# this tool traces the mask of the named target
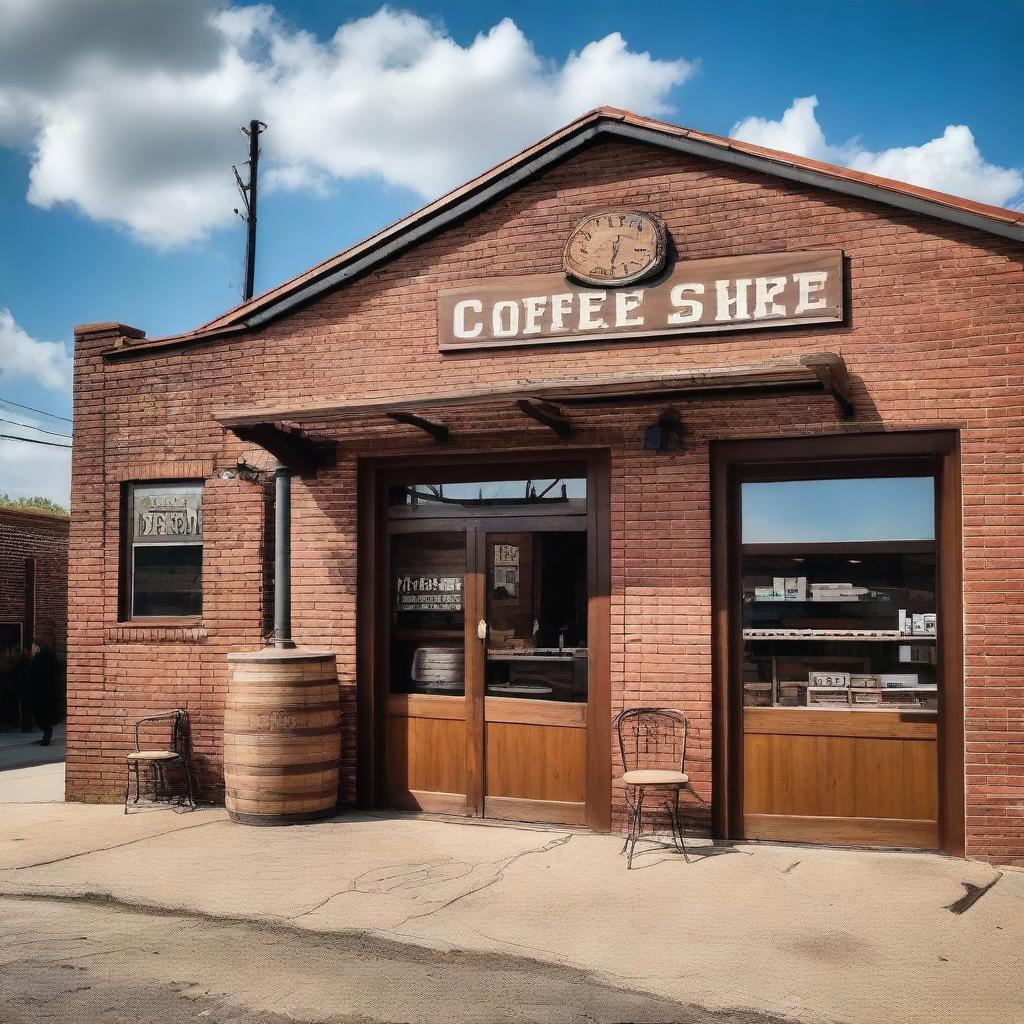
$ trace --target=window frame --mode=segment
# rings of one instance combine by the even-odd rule
[[[738,481],[776,479],[781,464],[789,480],[864,475],[864,467],[888,469],[884,475],[907,475],[908,467],[932,465],[935,476],[938,574],[937,606],[941,672],[938,726],[939,792],[938,826],[941,849],[949,856],[965,855],[965,815],[963,650],[964,646],[960,434],[955,428],[713,440],[710,446],[712,577],[712,754],[714,785],[712,805],[713,834],[718,838],[742,835],[742,703],[733,694],[732,673],[741,653],[734,648],[739,560]]]
[[[180,543],[138,544],[134,538],[134,508],[135,490],[139,487],[198,487],[200,495],[200,515],[204,520],[203,501],[206,480],[195,478],[137,479],[123,482],[120,489],[120,580],[118,597],[120,622],[147,624],[185,623],[194,624],[202,622],[204,597],[203,576],[205,558],[201,556],[200,573],[200,610],[197,614],[174,615],[148,615],[135,613],[135,551],[137,547],[205,547],[205,536],[198,541],[189,541]]]

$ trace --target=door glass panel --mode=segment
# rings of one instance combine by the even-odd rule
[[[392,693],[422,693],[448,695],[465,695],[464,629],[465,599],[466,538],[464,531],[392,535],[390,543],[391,614],[390,687]]]
[[[785,481],[742,484],[742,675],[745,706],[870,711],[935,711],[938,701],[934,477],[912,477]]]
[[[546,478],[490,481],[415,483],[390,487],[389,492],[389,513],[390,517],[458,515],[481,510],[536,513],[539,509],[562,513],[583,513],[586,508],[586,478]]]
[[[587,636],[587,553],[586,532],[488,532],[485,556],[487,619],[489,627],[486,664],[486,695],[492,697],[507,697],[557,701],[586,702],[588,667]]]

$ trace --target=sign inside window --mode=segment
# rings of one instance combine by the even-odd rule
[[[171,543],[177,544],[202,542],[201,485],[195,484],[177,485],[138,485],[134,488],[133,539],[135,543],[148,544]]]
[[[397,611],[414,612],[434,611],[441,612],[455,612],[463,610],[463,577],[453,575],[413,574],[399,574],[394,577],[395,607]]]

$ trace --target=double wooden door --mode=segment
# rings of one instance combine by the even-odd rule
[[[384,804],[396,808],[520,820],[583,825],[587,817],[588,622],[593,594],[585,514],[502,516],[472,520],[392,522],[387,530],[384,574],[391,589],[384,646],[387,660],[384,702]]]

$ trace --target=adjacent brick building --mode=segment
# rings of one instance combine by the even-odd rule
[[[40,510],[0,508],[0,623],[10,634],[19,633],[22,647],[29,650],[33,643],[50,647],[60,658],[65,655],[67,635],[67,587],[69,520],[67,516]]]
[[[427,809],[454,809],[466,790],[468,812],[518,813],[622,828],[627,810],[612,744],[612,714],[632,705],[677,706],[691,718],[686,767],[698,796],[690,816],[697,826],[724,835],[935,847],[1004,863],[1024,863],[1024,415],[1021,411],[1024,216],[603,109],[591,114],[382,233],[190,334],[155,341],[117,322],[76,328],[67,798],[97,801],[117,798],[134,718],[171,707],[187,708],[204,791],[222,796],[222,725],[229,652],[258,649],[269,631],[269,487],[237,471],[273,465],[258,442],[268,436],[337,446],[332,464],[293,481],[293,623],[296,642],[335,652],[342,694],[342,801],[401,805],[398,789]],[[467,630],[467,711],[423,693],[388,692],[386,649],[401,619],[390,600],[384,537],[391,532],[386,484],[458,479],[461,455],[482,480],[558,477],[550,460],[576,455],[565,476],[587,475],[591,699],[587,714],[549,726],[545,773],[563,788],[511,790],[494,800],[498,738],[511,749],[526,735],[519,711],[501,712],[448,766],[416,767],[414,749],[450,742],[485,705]],[[438,292],[475,282],[561,274],[565,242],[585,217],[607,210],[643,211],[667,227],[670,274],[706,258],[735,259],[740,289],[747,256],[842,251],[843,307],[833,323],[723,324],[702,333],[596,335],[537,346],[509,331],[508,345],[440,351]],[[806,697],[808,659],[793,646],[798,599],[772,642],[746,629],[766,570],[741,559],[781,558],[781,546],[741,549],[737,489],[746,482],[818,479],[935,479],[936,533],[893,548],[881,525],[863,554],[842,547],[846,575],[828,568],[839,546],[788,550],[795,584],[808,558],[837,584],[879,567],[859,596],[878,602],[871,643],[837,638],[868,605],[806,619],[822,665],[835,663],[868,680],[857,699],[874,702],[898,657],[917,691],[890,711],[791,708]],[[936,611],[939,635],[895,643],[897,605]],[[135,551],[149,531],[170,522],[196,552]],[[682,414],[683,436],[660,451],[645,433],[669,405]],[[180,616],[133,614],[133,602],[168,609],[198,586],[201,560],[201,612]],[[201,485],[201,526],[184,524],[193,500],[178,484]],[[583,374],[601,391],[583,403],[565,382]],[[580,755],[586,763],[583,787],[559,761]],[[839,759],[814,764],[809,736]],[[466,567],[465,620],[478,608]],[[741,706],[756,692],[771,693],[772,707]]]

